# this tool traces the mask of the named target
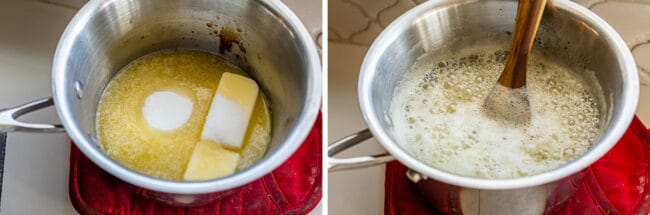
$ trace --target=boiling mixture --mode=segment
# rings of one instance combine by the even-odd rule
[[[600,91],[594,76],[585,70],[580,76],[565,66],[533,53],[529,62],[527,83],[531,112],[530,125],[520,126],[497,121],[485,116],[482,110],[483,101],[503,70],[507,52],[496,49],[489,49],[470,53],[476,53],[445,57],[426,55],[420,57],[407,73],[396,89],[390,107],[390,113],[394,126],[394,136],[410,154],[419,160],[431,166],[461,175],[488,178],[512,178],[536,174],[556,168],[574,159],[587,151],[598,137],[600,130],[600,99],[596,93]]]

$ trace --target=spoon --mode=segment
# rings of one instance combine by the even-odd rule
[[[517,125],[528,125],[530,122],[530,106],[527,94],[526,83],[527,64],[536,34],[543,12],[547,0],[519,0],[513,39],[511,48],[503,71],[497,82],[484,101],[483,106],[484,113],[489,117],[502,122]]]

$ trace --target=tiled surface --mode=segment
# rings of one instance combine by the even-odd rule
[[[420,0],[329,0],[329,7],[329,93],[329,142],[335,140],[365,127],[358,105],[356,94],[358,74],[365,53],[374,39],[391,21],[410,8],[421,2]],[[646,125],[650,125],[650,1],[646,0],[614,1],[592,0],[581,0],[580,3],[589,7],[617,30],[630,47],[634,47],[633,53],[639,67],[641,82],[641,94],[637,113]],[[363,169],[330,173],[329,180],[329,205],[328,209],[330,214],[383,214],[384,184],[384,168],[381,166]],[[375,153],[383,150],[377,142],[372,140],[341,154],[341,157]]]
[[[0,5],[0,108],[14,106],[31,100],[50,96],[50,69],[53,55],[59,37],[69,21],[86,0],[4,0]],[[34,214],[41,215],[76,214],[69,200],[67,187],[68,181],[69,139],[66,134],[44,134],[10,133],[7,138],[0,208],[0,215]],[[286,0],[287,5],[295,11],[313,35],[317,35],[321,28],[321,0]],[[38,122],[57,122],[55,111],[51,108],[26,116],[24,120]],[[311,214],[321,214],[321,205]]]

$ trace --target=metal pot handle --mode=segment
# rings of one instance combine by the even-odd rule
[[[14,131],[19,132],[33,132],[46,133],[63,132],[65,131],[62,125],[56,124],[39,124],[22,122],[17,120],[20,116],[28,113],[51,106],[54,104],[52,97],[48,98],[41,99],[28,103],[12,108],[4,109],[0,109],[0,133],[10,132]]]
[[[394,157],[387,153],[374,155],[364,156],[345,158],[336,158],[333,156],[347,149],[373,137],[373,136],[369,129],[365,129],[363,130],[345,137],[341,139],[336,141],[328,146],[328,170],[333,172],[334,171],[359,168],[377,165],[385,163],[394,160]]]

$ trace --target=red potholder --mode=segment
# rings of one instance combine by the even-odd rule
[[[572,215],[597,214],[650,214],[650,132],[636,116],[622,138],[606,155],[589,167],[581,172],[585,177],[581,180],[568,181],[560,187],[567,189],[575,189],[575,195],[561,205],[552,207],[548,204],[546,214]],[[431,207],[420,195],[415,184],[411,183],[406,176],[407,167],[395,161],[387,164],[386,169],[385,192],[385,214],[393,215],[402,214],[415,215],[440,213]],[[445,205],[450,206],[459,202],[443,202],[439,204],[440,210],[445,210]],[[554,195],[548,200],[551,204],[554,200]],[[447,198],[451,201],[458,201],[458,198]]]
[[[94,164],[73,145],[71,151],[69,190],[72,203],[77,211],[81,214],[141,215],[175,215],[179,214],[196,215],[247,215],[306,214],[314,208],[320,200],[322,195],[322,157],[322,134],[321,115],[300,148],[285,163],[268,175],[247,185],[221,200],[199,207],[172,207],[151,199],[146,198],[133,192],[132,186],[112,176]]]

